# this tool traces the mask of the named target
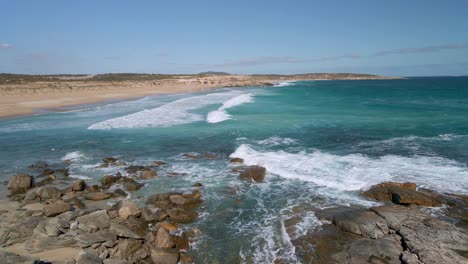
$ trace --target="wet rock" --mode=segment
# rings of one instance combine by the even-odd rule
[[[107,157],[102,159],[103,162],[108,164],[111,163],[116,163],[114,162],[118,161],[118,159],[113,157]]]
[[[104,200],[109,198],[113,195],[111,193],[97,192],[92,192],[84,195],[84,198],[87,200],[91,200],[95,201]]]
[[[196,183],[192,186],[195,187],[199,188],[204,186],[203,185],[202,183]]]
[[[178,249],[182,251],[188,251],[189,249],[190,248],[188,235],[184,232],[181,232],[183,233],[179,236],[175,236],[174,239],[177,250]]]
[[[425,194],[416,190],[416,185],[413,183],[406,183],[387,182],[379,184],[373,186],[368,190],[362,193],[363,195],[374,200],[390,202],[397,204],[405,205],[416,204],[414,205],[437,207],[441,206],[441,202],[434,197]]]
[[[180,263],[185,264],[194,263],[193,257],[189,255],[185,254],[180,254]]]
[[[177,249],[158,249],[152,248],[151,251],[151,258],[154,264],[177,264],[179,260],[179,254]]]
[[[216,159],[219,157],[215,154],[211,153],[205,153],[203,154],[204,158],[209,159]]]
[[[135,191],[140,189],[140,188],[144,186],[144,184],[142,184],[135,182],[126,182],[124,185],[127,191]]]
[[[128,195],[126,192],[120,189],[115,189],[113,193],[117,196],[122,197],[127,197]]]
[[[172,221],[180,223],[188,223],[192,222],[198,217],[198,213],[194,211],[191,211],[179,208],[173,208],[171,209],[166,210],[167,214]]]
[[[264,167],[258,166],[248,166],[247,168],[246,166],[240,174],[240,178],[244,180],[253,181],[257,182],[258,183],[263,181],[266,173],[266,169]]]
[[[65,169],[57,169],[54,171],[54,175],[58,178],[65,178],[69,176],[69,169],[67,168],[63,168]]]
[[[115,183],[117,180],[117,178],[111,175],[107,175],[101,178],[101,183],[104,187],[108,187]]]
[[[72,208],[70,205],[60,200],[46,205],[45,205],[43,209],[43,215],[47,217],[51,217],[56,216],[60,214],[71,210]]]
[[[50,165],[47,162],[43,161],[37,161],[37,162],[29,166],[30,168],[37,169],[42,169],[47,167]]]
[[[19,194],[27,192],[31,188],[33,183],[33,178],[29,175],[24,173],[13,176],[10,179],[7,186],[8,190],[11,194]]]
[[[72,185],[72,191],[76,192],[80,192],[85,190],[87,186],[85,181],[83,180],[76,180],[78,181],[74,181]]]
[[[119,213],[119,217],[123,219],[127,219],[130,217],[138,217],[141,215],[141,211],[138,207],[134,202],[128,200],[124,200],[118,212]]]
[[[228,161],[231,163],[242,163],[245,161],[241,158],[232,158]]]
[[[183,195],[171,195],[169,198],[169,199],[174,205],[179,206],[189,206],[196,205],[202,202],[201,201],[201,200],[190,197],[186,197]]]
[[[43,179],[39,181],[35,181],[37,182],[34,184],[36,187],[44,186],[52,182],[56,179],[56,176],[52,174],[50,175],[48,175]]]
[[[140,172],[147,171],[151,170],[152,168],[148,166],[132,165],[133,166],[126,167],[125,170],[128,174],[136,174]]]
[[[144,171],[140,172],[140,178],[143,179],[151,179],[157,177],[158,177],[158,175],[156,171],[152,170],[147,170],[149,171]]]
[[[175,224],[167,222],[162,222],[158,223],[157,227],[166,229],[168,231],[173,231],[177,230],[177,226]]]
[[[165,165],[168,163],[161,161],[153,161],[153,164],[156,166],[160,166]]]
[[[182,154],[183,157],[193,159],[199,159],[199,158],[198,154],[186,153]]]

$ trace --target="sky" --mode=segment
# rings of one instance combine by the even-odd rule
[[[206,71],[219,71],[243,74],[261,74],[265,73],[286,74],[314,72],[341,72],[368,73],[393,76],[468,75],[468,1],[396,0],[391,1],[369,0],[340,1],[290,0],[286,1],[240,0],[233,1],[209,0],[135,1],[103,0],[98,1],[0,0],[0,72],[32,74],[60,74],[64,73],[87,74],[118,72],[153,73],[196,73]]]

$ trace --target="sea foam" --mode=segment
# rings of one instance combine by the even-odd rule
[[[231,118],[231,117],[225,110],[242,104],[252,102],[253,100],[253,95],[250,93],[246,94],[243,94],[230,99],[224,102],[222,106],[217,110],[211,112],[207,114],[207,119],[206,119],[208,123],[217,123],[222,122]]]
[[[285,178],[301,180],[311,182],[319,186],[341,191],[354,191],[367,188],[372,185],[385,181],[409,181],[414,182],[421,186],[444,192],[468,193],[468,168],[464,165],[455,161],[439,157],[431,157],[423,156],[407,157],[392,155],[388,155],[377,158],[373,158],[359,154],[352,154],[341,156],[325,153],[320,151],[292,153],[281,151],[258,151],[246,144],[241,144],[231,156],[243,158],[247,165],[260,165],[265,167],[268,172]]]
[[[221,103],[234,97],[240,94],[240,92],[234,91],[229,91],[227,92],[215,93],[190,97],[177,100],[166,104],[156,108],[150,109],[119,117],[106,120],[89,126],[88,129],[102,130],[120,128],[132,128],[155,127],[167,127],[195,122],[203,120],[201,115],[189,112],[192,110],[198,109],[209,105]]]

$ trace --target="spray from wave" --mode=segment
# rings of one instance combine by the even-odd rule
[[[253,95],[249,93],[250,94],[243,94],[228,100],[225,102],[223,104],[219,109],[211,112],[207,114],[207,119],[206,119],[208,123],[217,123],[222,122],[231,118],[231,117],[225,110],[242,104],[252,102],[253,100]]]
[[[254,149],[249,145],[242,143],[230,157],[242,157],[247,165],[262,165],[271,173],[285,178],[301,180],[311,182],[318,186],[341,191],[356,191],[384,181],[408,181],[415,182],[419,185],[444,192],[468,193],[468,184],[466,180],[468,176],[468,168],[464,165],[452,160],[439,157],[429,157],[423,156],[407,157],[392,155],[388,155],[377,158],[372,158],[359,154],[353,154],[342,156],[334,155],[316,151],[309,153],[305,152],[293,153],[282,151],[270,151],[262,152]]]

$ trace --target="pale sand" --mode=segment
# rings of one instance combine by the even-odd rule
[[[277,77],[274,79],[264,76],[227,75],[229,76],[208,76],[204,77],[192,76],[180,76],[176,78],[151,81],[131,81],[111,82],[78,80],[53,82],[34,82],[23,84],[0,84],[0,117],[9,117],[32,114],[41,109],[55,110],[60,111],[61,107],[103,102],[113,100],[137,98],[149,95],[175,93],[197,92],[215,88],[230,87],[260,86],[269,85],[284,81],[298,79],[297,76],[285,77]],[[308,80],[312,79],[305,76],[299,79]],[[328,74],[325,79],[337,79],[332,76],[327,78]],[[379,79],[384,78],[376,76],[375,79]],[[362,79],[360,78],[347,78],[350,79]],[[315,81],[319,79],[314,77]]]

